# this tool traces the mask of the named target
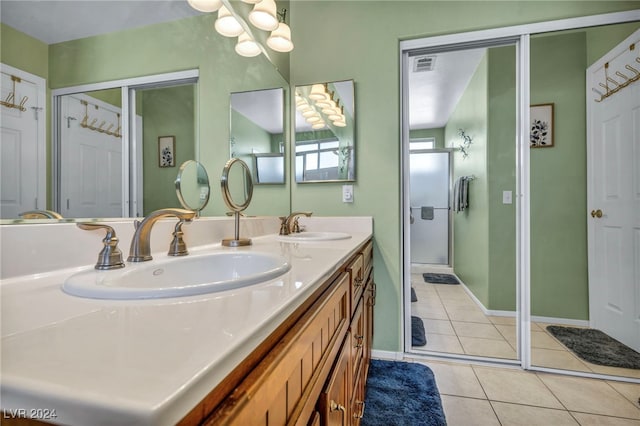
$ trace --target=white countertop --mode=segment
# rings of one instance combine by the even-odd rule
[[[290,271],[274,280],[238,289],[196,296],[130,301],[86,299],[65,294],[60,287],[66,276],[92,266],[4,279],[1,283],[2,357],[0,387],[2,409],[12,414],[24,409],[27,415],[34,409],[55,410],[55,418],[40,418],[45,421],[75,425],[124,424],[174,424],[184,416],[289,315],[364,242],[371,237],[371,232],[351,232],[352,239],[294,244],[277,241],[275,235],[254,237],[252,247],[228,248],[218,244],[190,249],[192,253],[234,250],[264,251],[284,256],[292,266]],[[156,259],[167,255],[162,253],[153,253]]]

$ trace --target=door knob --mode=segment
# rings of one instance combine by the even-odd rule
[[[591,214],[592,218],[601,218],[603,216],[603,212],[599,209],[597,210],[592,210],[590,214]]]

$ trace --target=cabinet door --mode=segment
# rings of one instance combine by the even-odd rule
[[[363,380],[365,384],[368,376],[368,369],[371,358],[371,354],[374,332],[374,311],[376,292],[376,285],[373,281],[373,273],[371,273],[366,287],[364,293],[364,333],[365,339],[363,349]]]
[[[349,424],[350,414],[350,397],[352,393],[351,389],[350,352],[350,347],[349,343],[350,339],[349,332],[346,337],[329,379],[327,381],[319,399],[319,410],[321,414],[321,424],[327,426],[345,426]]]
[[[351,366],[352,382],[356,383],[356,375],[358,374],[362,364],[363,354],[365,343],[365,334],[363,308],[364,301],[361,297],[358,304],[352,319],[350,328],[351,356]]]
[[[353,388],[353,393],[351,403],[351,413],[350,424],[354,426],[359,426],[359,425],[364,414],[365,405],[364,401],[365,395],[364,369],[361,369],[356,377],[355,384]]]

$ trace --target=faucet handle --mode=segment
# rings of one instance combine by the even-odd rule
[[[173,234],[173,239],[170,245],[168,253],[169,256],[183,256],[188,254],[186,243],[184,242],[183,235],[182,227],[184,223],[191,223],[191,220],[187,221],[182,219],[177,222]]]
[[[80,229],[87,230],[95,230],[102,229],[106,230],[106,236],[102,241],[104,245],[98,256],[98,260],[95,266],[95,269],[102,270],[106,270],[123,268],[125,265],[122,257],[122,253],[117,246],[118,241],[119,241],[113,228],[108,225],[90,222],[77,223],[77,225]]]
[[[278,217],[281,221],[279,235],[288,235],[289,233],[288,225],[287,224],[287,219],[289,218],[282,216]]]

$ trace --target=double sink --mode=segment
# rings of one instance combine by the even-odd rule
[[[279,255],[257,251],[238,251],[234,250],[174,258],[167,258],[129,265],[123,269],[106,271],[92,270],[79,272],[69,277],[61,287],[66,293],[84,298],[125,300],[162,298],[188,296],[218,292],[257,284],[274,279],[288,272],[291,266],[285,258]],[[350,234],[335,232],[303,232],[276,237],[278,241],[290,243],[308,243],[351,238]]]

